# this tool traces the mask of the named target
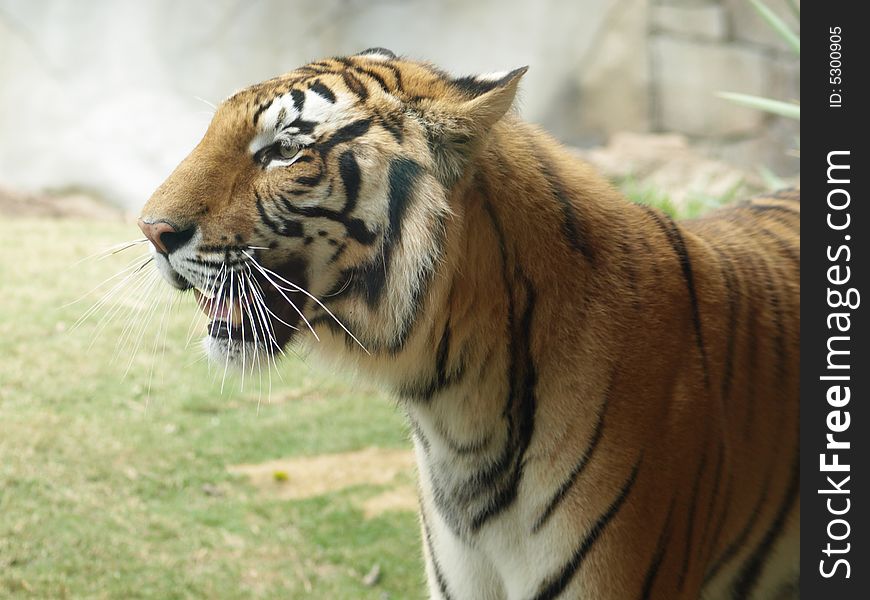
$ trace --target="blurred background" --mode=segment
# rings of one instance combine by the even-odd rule
[[[799,56],[748,0],[634,0],[442,1],[116,0],[0,0],[0,216],[5,221],[0,253],[0,597],[81,598],[424,598],[411,448],[400,408],[382,392],[339,373],[322,372],[304,356],[291,355],[275,370],[240,377],[206,365],[197,344],[205,329],[192,298],[173,294],[146,264],[141,248],[117,244],[139,237],[134,216],[152,191],[197,142],[216,104],[236,90],[319,58],[381,46],[464,75],[530,65],[521,89],[520,114],[541,125],[596,165],[635,201],[652,203],[678,216],[692,216],[724,202],[799,179],[799,121],[724,100],[716,92],[735,92],[790,102],[799,100]],[[768,8],[798,33],[794,0],[766,0]]]
[[[371,46],[383,46],[410,57],[429,60],[459,75],[531,66],[522,86],[521,108],[524,118],[543,125],[566,143],[585,147],[604,144],[619,132],[681,134],[708,155],[750,170],[763,164],[779,175],[796,175],[799,162],[785,152],[796,144],[797,123],[731,104],[714,96],[715,91],[731,91],[788,100],[799,97],[799,62],[746,0],[541,0],[536,2],[384,0],[325,0],[316,2],[253,0],[129,1],[1,0],[0,11],[0,185],[30,191],[74,188],[95,193],[134,211],[203,134],[214,105],[238,89],[324,56],[353,53]],[[787,0],[770,0],[769,8],[790,19]]]

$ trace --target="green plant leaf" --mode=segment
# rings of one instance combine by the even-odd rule
[[[784,102],[761,97],[743,94],[726,92],[718,92],[717,96],[738,104],[796,120],[800,120],[800,105],[788,102]]]
[[[759,14],[768,24],[792,49],[796,54],[800,55],[800,39],[784,21],[759,0],[748,0]]]

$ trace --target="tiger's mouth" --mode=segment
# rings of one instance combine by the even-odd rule
[[[300,291],[305,288],[304,271],[299,264],[292,263],[279,270],[263,273],[251,269],[213,278],[211,286],[192,285],[194,297],[200,309],[208,318],[206,345],[211,350],[218,350],[220,354],[235,353],[239,349],[273,356],[281,352],[299,331],[299,323],[305,320],[306,295]]]

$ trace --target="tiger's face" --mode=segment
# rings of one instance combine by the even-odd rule
[[[353,331],[366,328],[361,324],[378,322],[366,341],[375,346],[388,344],[406,327],[424,279],[436,269],[449,215],[451,190],[459,183],[489,127],[509,109],[522,69],[494,76],[453,79],[431,66],[399,59],[387,50],[373,49],[352,57],[314,62],[289,73],[238,92],[219,106],[203,139],[145,204],[139,224],[152,243],[158,268],[169,283],[182,290],[191,289],[210,320],[205,346],[211,359],[246,364],[263,353],[273,355],[296,336],[316,334],[318,323],[340,328],[363,346]]]

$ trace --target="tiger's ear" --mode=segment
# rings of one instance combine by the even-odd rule
[[[421,105],[423,120],[426,126],[430,146],[436,159],[437,177],[449,187],[461,177],[478,141],[510,108],[515,98],[519,82],[529,67],[522,67],[512,71],[458,78],[447,80],[445,93],[437,98],[430,99]]]
[[[370,59],[386,61],[390,60],[397,59],[397,55],[390,50],[382,47],[372,47],[357,53],[355,56],[363,56]]]
[[[522,77],[528,71],[528,65],[508,72],[500,72],[452,79],[452,85],[464,95],[470,99],[463,103],[459,103],[458,109],[466,114],[466,116],[478,129],[487,130],[506,113],[514,101],[519,83]]]

